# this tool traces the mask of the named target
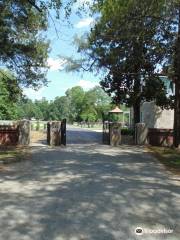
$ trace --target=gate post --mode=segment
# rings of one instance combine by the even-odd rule
[[[135,143],[138,145],[143,145],[148,143],[147,136],[148,138],[148,129],[145,123],[137,123],[135,127]]]
[[[121,123],[117,123],[115,122],[113,123],[109,123],[110,125],[110,145],[113,146],[117,146],[121,144],[121,128],[122,124]]]
[[[19,129],[19,135],[18,144],[23,145],[29,145],[30,141],[30,121],[26,120],[22,121],[19,121],[18,127]]]
[[[61,122],[59,121],[54,121],[50,123],[48,123],[47,128],[48,128],[47,135],[47,140],[49,144],[49,145],[54,146],[60,146],[61,144]]]
[[[65,147],[66,145],[66,119],[63,119],[61,123],[61,145],[62,143]]]

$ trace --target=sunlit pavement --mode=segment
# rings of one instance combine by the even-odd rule
[[[180,240],[179,224],[180,214],[180,179],[166,171],[163,166],[150,156],[142,147],[130,146],[121,146],[117,148],[113,148],[109,146],[101,145],[97,142],[93,143],[93,141],[88,144],[88,134],[86,131],[86,138],[83,143],[81,134],[80,144],[75,139],[71,139],[72,143],[64,147],[32,147],[31,152],[31,160],[17,163],[9,166],[6,171],[0,172],[0,240],[95,240],[118,240],[147,239],[149,240],[158,239]],[[144,230],[143,235],[136,235],[135,230],[136,227],[140,227]],[[160,233],[154,232],[163,229],[168,230],[173,230],[173,233]],[[148,230],[153,230],[154,233],[144,233]],[[69,136],[77,132],[70,132]],[[93,139],[91,132],[89,139]]]

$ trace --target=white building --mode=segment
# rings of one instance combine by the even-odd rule
[[[159,107],[152,101],[150,102],[143,102],[140,109],[140,122],[146,123],[147,127],[150,128],[156,128],[173,129],[174,115],[174,110],[169,110],[163,109],[163,110]],[[167,92],[168,95],[172,94],[174,90],[172,84],[172,82],[165,76],[161,76],[161,78],[166,86]],[[133,116],[133,114],[130,115]]]
[[[173,129],[174,115],[174,110],[169,110],[163,109],[163,110],[159,107],[156,106],[154,102],[144,102],[141,107],[141,122],[146,123],[147,127],[150,128],[158,128]]]

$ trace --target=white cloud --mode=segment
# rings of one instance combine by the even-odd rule
[[[92,82],[88,80],[80,80],[77,84],[77,85],[82,87],[84,89],[90,89],[100,84],[96,83],[98,82]]]
[[[91,25],[94,21],[95,20],[91,17],[87,17],[89,18],[85,18],[81,20],[76,24],[75,23],[74,27],[79,28],[87,27]]]
[[[48,65],[51,71],[63,70],[64,68],[65,63],[66,65],[67,60],[63,59],[58,59],[48,58],[47,63],[48,61]]]
[[[33,100],[37,99],[38,100],[42,99],[43,95],[44,88],[42,88],[36,91],[36,90],[29,88],[24,88],[23,91],[24,94],[29,98]]]

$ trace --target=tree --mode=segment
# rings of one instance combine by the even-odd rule
[[[49,111],[50,119],[55,120],[61,120],[65,118],[66,118],[69,123],[69,117],[70,109],[69,102],[67,96],[62,96],[60,97],[56,97],[55,99],[50,105]]]
[[[40,100],[35,100],[34,104],[37,109],[39,109],[39,113],[40,111],[41,113],[38,117],[37,114],[35,118],[37,119],[48,120],[49,120],[49,111],[50,105],[48,100],[45,99],[47,98],[43,98]]]
[[[72,88],[67,90],[66,93],[66,94],[69,104],[70,109],[69,114],[69,119],[72,123],[74,121],[78,121],[80,120],[79,118],[82,108],[84,96],[84,92],[83,88],[79,86],[76,86]]]
[[[27,86],[37,87],[43,84],[47,83],[46,77],[47,65],[47,60],[49,49],[49,43],[45,34],[48,27],[48,21],[50,18],[53,22],[54,26],[57,31],[52,14],[55,11],[56,18],[59,18],[61,9],[63,5],[63,0],[0,0],[0,8],[1,12],[0,19],[0,63],[10,69],[17,78],[20,84]],[[64,6],[65,12],[67,17],[70,7],[67,2]],[[75,0],[72,1],[76,2]]]
[[[103,90],[100,86],[96,86],[85,93],[85,95],[82,108],[83,111],[87,109],[89,109],[93,108],[95,110],[93,111],[95,114],[95,120],[102,120],[102,119],[106,113],[110,110],[112,106],[111,105],[111,99]]]
[[[16,105],[15,103],[21,96],[22,92],[18,85],[16,78],[9,72],[4,70],[1,70],[0,75],[0,119],[4,119],[3,120],[7,119],[11,120],[12,119],[16,119],[17,117]]]
[[[86,58],[83,70],[88,67],[93,70],[99,69],[103,70],[105,76],[100,83],[105,91],[111,96],[116,104],[123,103],[133,107],[134,111],[134,122],[136,123],[140,121],[140,104],[144,101],[149,101],[154,100],[163,107],[170,107],[170,100],[166,96],[166,89],[157,71],[157,65],[166,62],[169,52],[169,39],[165,41],[162,37],[162,29],[159,21],[164,15],[163,1],[157,1],[149,0],[145,1],[131,0],[116,0],[114,1],[108,0],[99,1],[95,8],[100,14],[100,16],[95,25],[87,36],[87,42],[79,41],[79,50]],[[81,66],[81,62],[79,60],[77,67]],[[164,30],[168,30],[164,25]]]
[[[163,62],[161,63],[166,72],[173,80],[175,87],[175,94],[173,103],[174,111],[174,147],[180,147],[180,0],[165,1],[167,0],[160,0],[160,14],[156,16],[152,16],[158,24],[158,30],[156,34],[160,40],[161,38],[160,45],[164,44],[166,47],[166,52],[165,57]],[[154,4],[154,2],[151,3]]]
[[[26,119],[31,120],[32,118],[39,119],[43,119],[43,114],[40,109],[32,100],[24,98],[25,99],[21,99],[17,104],[17,108],[18,116],[19,119]]]
[[[90,123],[95,122],[97,119],[97,114],[96,110],[92,107],[91,107],[87,109],[84,109],[81,114],[81,117],[83,120],[88,122],[88,126],[90,126]]]
[[[112,107],[110,102],[111,100],[109,96],[98,86],[91,89],[85,92],[80,86],[76,86],[67,90],[65,96],[57,97],[53,100],[49,101],[44,98],[37,100],[33,101],[23,96],[19,99],[16,105],[18,118],[23,118],[30,119],[32,118],[44,120],[61,120],[65,118],[67,119],[67,122],[71,123],[75,121],[82,121],[82,120],[90,122],[94,122],[102,119],[103,114],[107,113]]]
[[[167,5],[165,0],[164,2],[164,6],[165,4],[166,8],[164,12],[164,17],[161,21],[162,34],[162,38],[166,41],[170,41],[170,45],[169,49],[171,50],[171,54],[168,56],[167,60],[167,64],[166,71],[172,78],[175,86],[174,107],[174,146],[179,148],[180,146],[180,1],[178,0],[173,0],[168,3]]]

